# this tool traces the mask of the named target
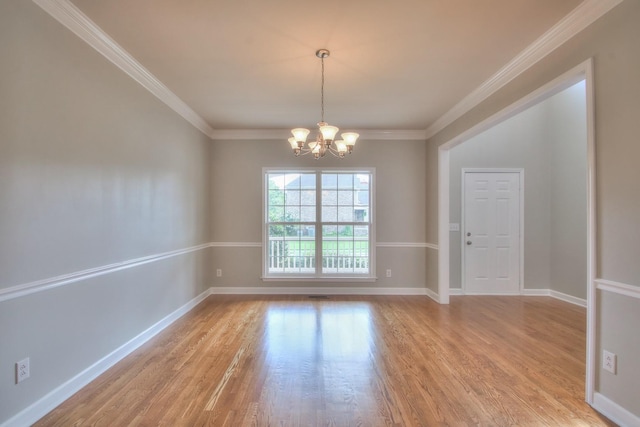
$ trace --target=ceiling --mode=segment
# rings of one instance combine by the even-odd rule
[[[321,62],[314,54],[319,47],[329,49],[332,55],[325,60],[325,120],[345,130],[424,130],[479,86],[580,4],[582,0],[377,0],[327,0],[323,2],[303,0],[71,0],[79,9],[215,129],[283,129],[295,127],[313,127],[320,119]]]

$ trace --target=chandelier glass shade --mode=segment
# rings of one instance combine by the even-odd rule
[[[291,129],[292,136],[288,140],[295,155],[297,156],[309,154],[313,155],[315,159],[319,159],[329,153],[336,157],[342,158],[347,154],[352,153],[355,144],[360,134],[353,132],[345,132],[340,135],[342,139],[336,140],[339,128],[328,124],[324,120],[324,59],[329,56],[330,52],[325,49],[321,49],[316,52],[316,56],[321,59],[322,67],[321,96],[321,120],[318,124],[318,129],[315,140],[308,143],[306,141],[310,133],[310,129],[300,128]]]

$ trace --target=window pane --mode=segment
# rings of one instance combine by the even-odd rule
[[[323,238],[328,237],[335,237],[337,236],[338,226],[334,225],[326,225],[322,227],[322,234]]]
[[[370,185],[370,175],[366,174],[357,174],[355,175],[354,184],[354,188],[359,189],[366,190],[364,189],[368,190]]]
[[[280,225],[270,225],[269,228],[269,236],[276,237],[280,237],[284,236],[284,226]]]
[[[322,249],[322,273],[369,274],[369,242],[368,237],[355,237],[357,233],[368,236],[368,227],[345,225],[343,226],[323,226]]]
[[[364,208],[355,208],[354,211],[354,222],[368,222],[368,210]]]
[[[322,209],[322,221],[325,222],[337,222],[338,218],[338,214],[337,207],[333,206],[323,206]]]
[[[311,174],[302,174],[300,177],[300,187],[303,189],[311,189],[315,190],[316,186],[316,177],[315,173]]]
[[[341,189],[349,189],[353,188],[353,174],[339,174],[338,177],[338,188]]]
[[[301,201],[301,205],[310,206],[315,206],[316,204],[316,194],[315,190],[303,190],[300,197]]]
[[[271,226],[270,231],[268,251],[268,269],[269,273],[299,273],[309,274],[315,272],[315,238],[304,236],[308,227],[300,225],[287,225],[285,226]],[[271,233],[273,227],[280,227],[277,231],[277,236]]]
[[[293,205],[299,205],[300,203],[300,191],[298,190],[286,190],[285,193],[285,203],[290,206]]]
[[[294,174],[290,173],[285,175],[284,182],[284,188],[289,189],[300,189],[301,179],[301,178],[300,174],[292,173]]]
[[[350,207],[344,207],[340,206],[342,207],[338,207],[338,222],[354,222],[354,217],[353,213],[354,213],[353,207],[349,206]]]
[[[298,206],[287,206],[286,208],[284,221],[289,222],[300,222],[300,207]]]
[[[354,192],[351,190],[342,190],[338,191],[338,205],[343,206],[352,206],[354,202]]]
[[[354,226],[354,236],[356,237],[365,238],[369,239],[369,226],[363,226],[357,225],[359,226]]]
[[[326,206],[327,205],[337,205],[338,199],[337,191],[335,190],[323,190],[322,193],[322,205]]]
[[[354,204],[358,205],[367,206],[369,205],[369,191],[360,190],[355,193]]]
[[[285,213],[284,206],[271,206],[270,205],[268,214],[269,218],[268,218],[270,222],[282,222],[284,221]]]
[[[315,222],[316,220],[316,209],[315,207],[311,207],[303,206],[301,209],[301,216],[300,221],[303,222]]]
[[[283,189],[285,185],[284,174],[268,174],[268,188],[271,189]]]
[[[322,176],[322,188],[323,190],[330,189],[337,189],[337,174],[329,174],[323,173]]]

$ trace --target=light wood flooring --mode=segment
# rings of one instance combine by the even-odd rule
[[[585,309],[546,297],[452,297],[450,306],[442,306],[423,296],[338,297],[312,298],[304,296],[280,297],[212,296],[39,421],[36,426],[459,426],[614,426],[584,402],[585,349]]]

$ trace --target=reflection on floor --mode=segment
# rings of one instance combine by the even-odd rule
[[[453,297],[450,306],[442,306],[425,297],[331,297],[327,299],[301,297],[215,296],[206,301],[45,417],[37,425],[183,425],[276,426],[325,425],[405,426],[462,425],[510,425],[589,426],[612,425],[584,403],[585,309],[545,297]]]

